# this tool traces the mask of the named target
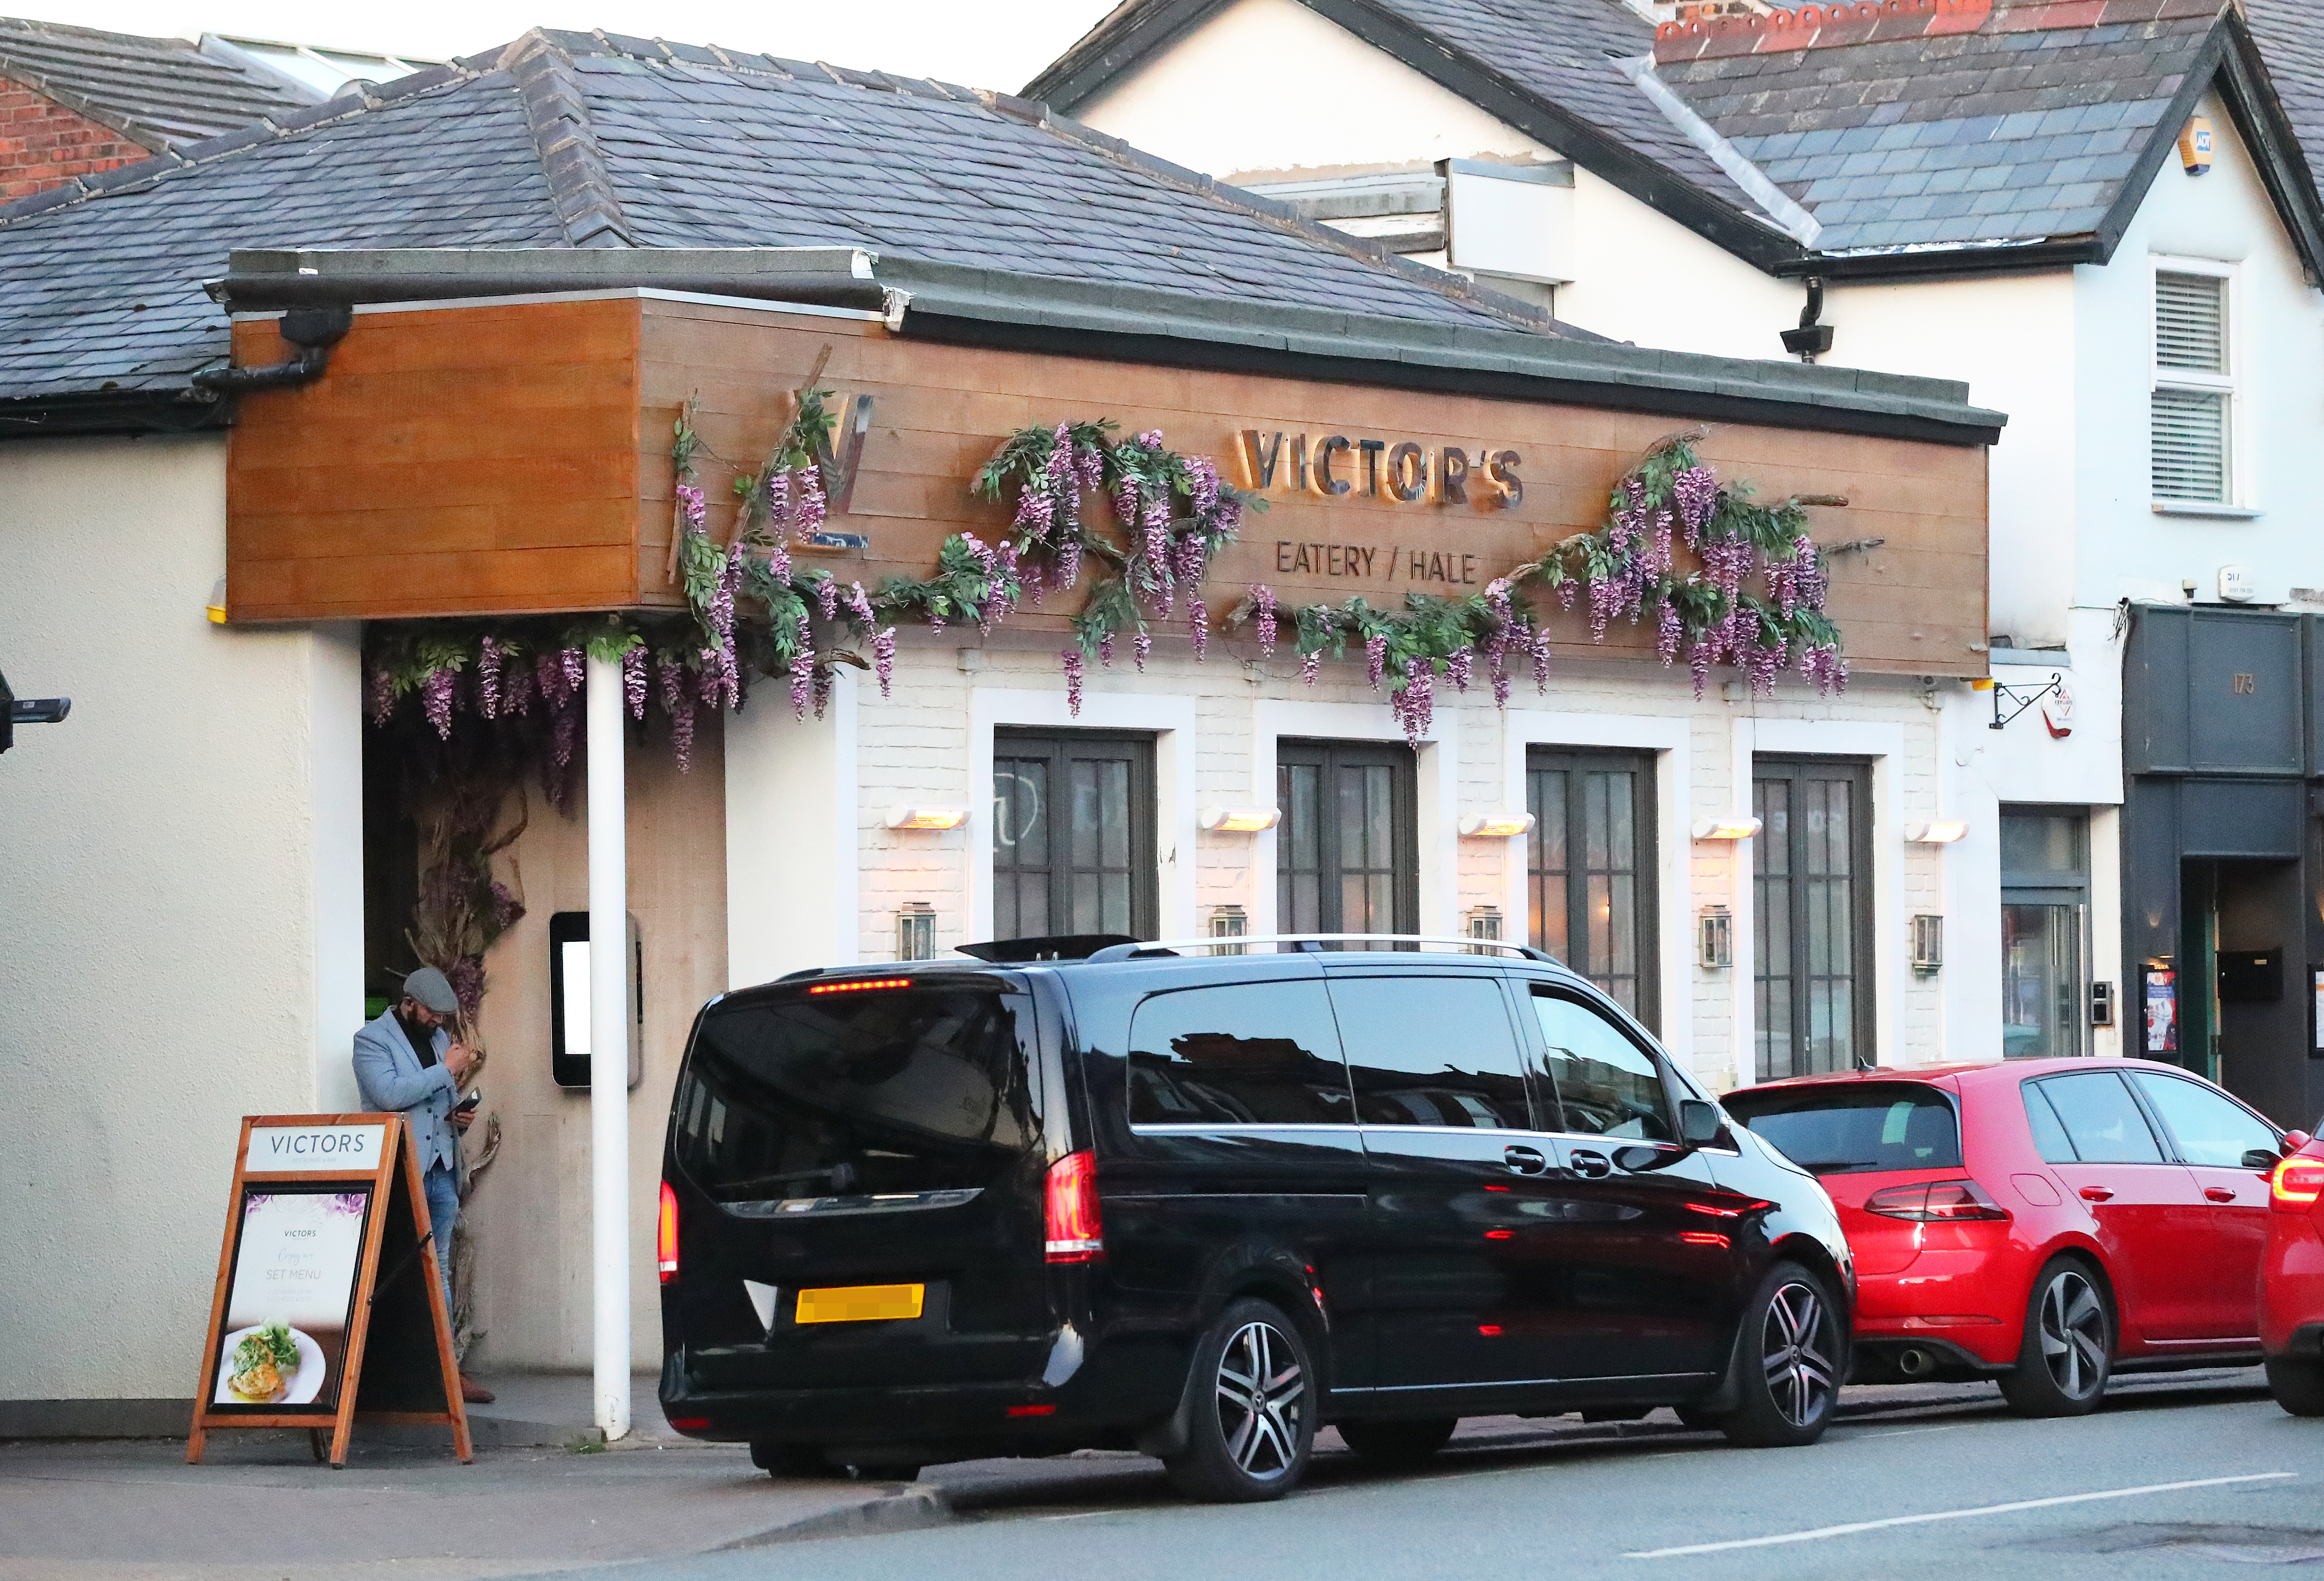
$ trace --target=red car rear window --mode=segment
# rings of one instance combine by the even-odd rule
[[[1959,1123],[1955,1111],[1944,1094],[1921,1084],[1848,1083],[1731,1094],[1722,1102],[1728,1113],[1803,1168],[1819,1175],[1959,1168],[1961,1164]]]

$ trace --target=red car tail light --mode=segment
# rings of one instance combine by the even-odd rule
[[[1094,1154],[1085,1151],[1059,1159],[1051,1166],[1045,1179],[1046,1259],[1050,1263],[1088,1262],[1101,1259],[1104,1252],[1095,1177]]]
[[[2324,1192],[2324,1160],[2298,1156],[2284,1158],[2272,1173],[2270,1184],[2271,1206],[2280,1211],[2298,1213],[2312,1210]]]
[[[659,1281],[666,1284],[675,1281],[678,1267],[678,1225],[677,1199],[672,1187],[666,1181],[660,1185],[657,1229],[657,1261]]]
[[[1920,1222],[2006,1221],[2012,1217],[1973,1180],[1965,1179],[1898,1186],[1877,1191],[1867,1198],[1863,1206],[1867,1213],[1899,1219]]]

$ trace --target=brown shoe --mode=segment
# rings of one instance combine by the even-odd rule
[[[461,1392],[464,1401],[470,1404],[492,1403],[497,1399],[493,1391],[462,1373],[460,1377]]]

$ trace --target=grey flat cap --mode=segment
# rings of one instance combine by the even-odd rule
[[[402,985],[403,994],[416,1001],[430,1011],[440,1015],[456,1015],[459,1009],[458,1000],[444,973],[434,966],[423,966],[407,976]]]

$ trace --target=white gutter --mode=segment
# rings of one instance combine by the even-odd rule
[[[1783,230],[1803,246],[1813,250],[1821,236],[1821,224],[1672,91],[1655,73],[1652,55],[1618,60],[1614,62],[1690,142],[1712,161]]]

